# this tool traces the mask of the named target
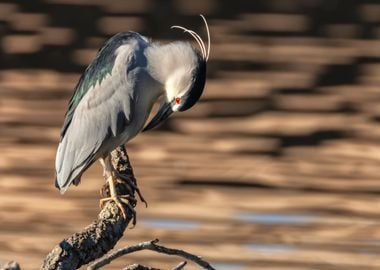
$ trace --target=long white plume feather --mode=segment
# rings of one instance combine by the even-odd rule
[[[208,61],[210,52],[210,42],[211,42],[210,38],[210,34],[208,24],[206,19],[202,14],[200,15],[204,22],[206,27],[208,41],[207,48],[207,50],[205,44],[201,37],[194,31],[186,28],[182,26],[178,26],[178,25],[171,26],[172,30],[174,28],[180,29],[184,31],[184,33],[188,33],[195,39],[199,46],[203,57],[206,61]]]

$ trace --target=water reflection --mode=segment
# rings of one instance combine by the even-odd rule
[[[294,246],[286,244],[267,244],[255,243],[251,243],[243,246],[253,251],[261,253],[282,253],[293,252],[298,250],[298,248]]]
[[[146,227],[151,228],[159,229],[180,230],[193,230],[199,228],[200,225],[199,222],[190,221],[186,220],[174,219],[144,218],[145,219],[141,219],[140,224],[141,224]]]
[[[244,269],[244,266],[242,264],[236,263],[211,263],[211,264],[215,269],[222,270],[240,270]]]
[[[241,212],[243,213],[238,213],[234,215],[234,219],[245,222],[249,223],[264,224],[290,224],[299,225],[312,223],[316,220],[316,216],[303,214],[299,213],[300,214],[294,213],[290,214],[284,213],[267,213],[247,212]]]

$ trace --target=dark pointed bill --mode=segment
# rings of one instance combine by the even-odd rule
[[[166,101],[164,101],[161,105],[157,113],[152,119],[149,123],[143,130],[143,132],[151,129],[155,127],[168,118],[173,112],[172,107],[171,109],[171,104]]]

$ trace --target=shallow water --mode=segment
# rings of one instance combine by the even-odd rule
[[[157,229],[178,230],[194,230],[200,227],[199,222],[190,221],[177,219],[155,219],[151,218],[151,219],[144,218],[139,221],[144,227]]]
[[[139,185],[149,203],[149,208],[138,207],[138,222],[134,230],[127,230],[117,246],[121,247],[157,238],[169,247],[179,247],[208,259],[219,270],[288,269],[359,269],[374,270],[380,269],[379,251],[380,161],[379,87],[380,83],[379,18],[380,3],[372,0],[352,1],[150,1],[127,1],[53,0],[34,5],[23,1],[0,1],[1,45],[0,98],[0,259],[19,261],[23,270],[37,269],[48,252],[65,238],[89,224],[98,213],[99,189],[104,182],[98,162],[85,173],[80,186],[61,197],[54,187],[54,159],[64,115],[72,92],[85,68],[108,36],[120,31],[133,30],[165,43],[172,39],[189,39],[180,33],[168,31],[169,25],[180,24],[205,34],[197,14],[204,13],[210,24],[212,47],[206,87],[200,102],[186,112],[173,114],[160,128],[137,135],[127,147]],[[130,254],[128,259],[115,261],[108,269],[123,269],[129,261],[171,270],[179,261],[149,254]],[[198,269],[189,264],[186,269]]]
[[[255,252],[264,253],[281,253],[296,252],[294,251],[300,250],[296,247],[291,245],[283,244],[270,244],[254,243],[250,243],[252,244],[242,245],[246,248]]]
[[[237,220],[249,223],[260,224],[274,224],[278,225],[281,224],[294,225],[298,225],[309,224],[315,221],[317,218],[316,216],[308,214],[296,213],[267,213],[259,212],[261,213],[253,212],[242,212],[234,215],[233,218]]]
[[[243,264],[233,263],[211,263],[214,268],[220,270],[240,270],[244,269],[244,265]]]

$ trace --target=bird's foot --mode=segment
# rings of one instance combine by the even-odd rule
[[[148,204],[137,185],[129,178],[120,173],[116,170],[115,169],[115,174],[117,178],[116,180],[117,182],[122,184],[126,182],[122,181],[123,180],[124,180],[128,182],[128,184],[130,184],[136,192],[138,194],[140,201],[144,203],[146,208],[147,206],[148,208]],[[122,180],[120,180],[121,178]]]
[[[109,197],[100,199],[100,207],[103,208],[106,202],[113,201],[118,207],[122,213],[123,218],[126,219],[127,217],[125,206],[132,212],[132,229],[136,224],[136,212],[132,206],[131,204],[135,205],[136,201],[133,196],[127,195],[118,195],[116,190],[115,183],[117,180],[112,176],[110,176],[107,180],[109,187],[109,191],[110,195]]]
[[[135,202],[134,198],[128,195],[115,195],[117,196],[113,196],[105,198],[100,199],[99,205],[100,203],[100,208],[103,208],[106,203],[110,201],[113,201],[118,207],[122,213],[123,218],[126,219],[127,217],[125,206],[131,211],[133,216],[132,221],[133,228],[136,224],[136,212],[132,206],[131,205],[131,201]]]

